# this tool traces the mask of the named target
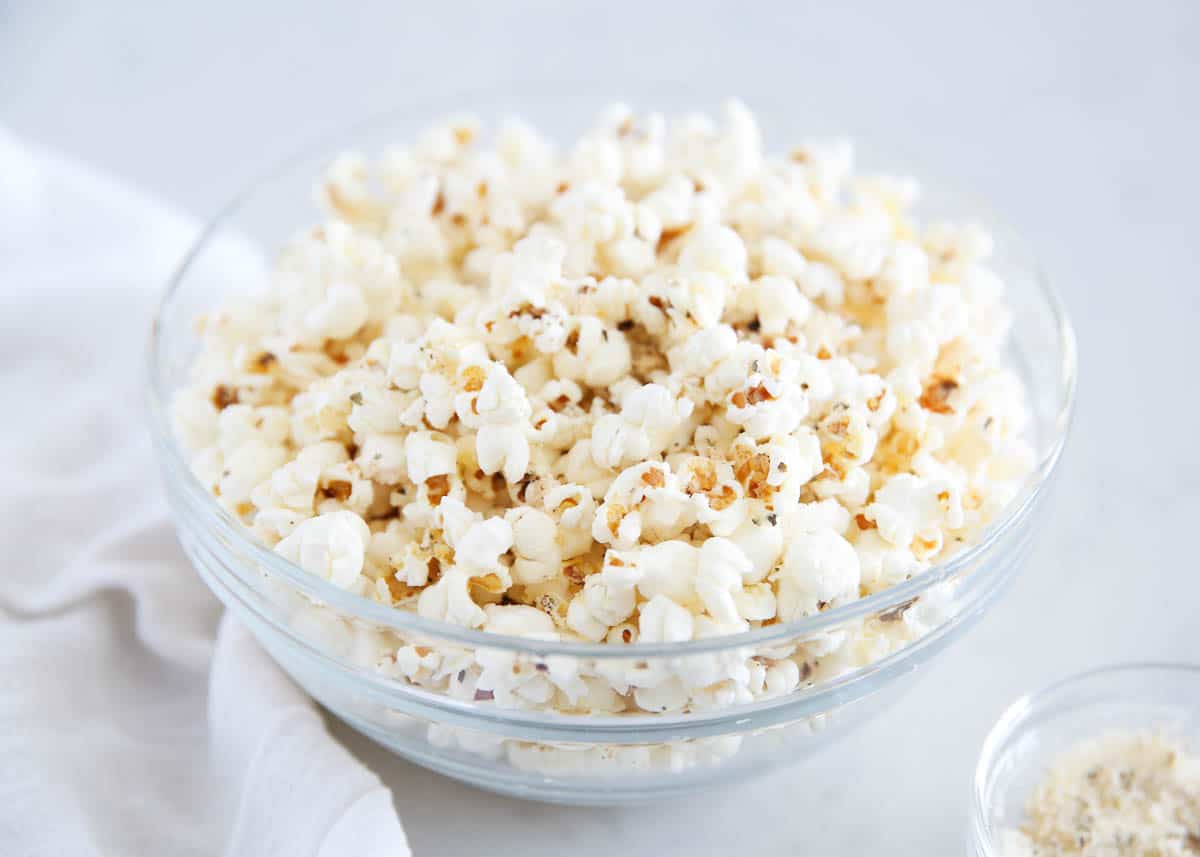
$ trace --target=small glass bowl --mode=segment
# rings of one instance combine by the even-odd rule
[[[1023,564],[1069,425],[1075,386],[1075,343],[1062,306],[1021,241],[980,206],[931,182],[918,212],[926,218],[972,220],[991,230],[997,244],[992,266],[1006,281],[1013,314],[1012,362],[1029,391],[1035,465],[1015,499],[977,541],[952,559],[890,589],[805,619],[720,638],[625,647],[507,637],[436,622],[364,599],[305,572],[257,541],[212,498],[192,473],[169,417],[172,396],[186,381],[198,344],[193,321],[263,274],[251,263],[244,278],[228,275],[231,262],[266,256],[312,215],[312,183],[333,155],[349,148],[376,152],[391,143],[413,140],[426,123],[450,112],[471,111],[493,127],[504,115],[520,115],[559,140],[577,135],[608,101],[560,94],[515,93],[417,105],[352,128],[315,151],[293,158],[233,200],[205,230],[167,289],[150,337],[150,401],[153,435],[182,546],[205,581],[291,676],[334,714],[393,751],[419,764],[487,789],[539,800],[585,804],[615,804],[676,795],[763,771],[821,749],[884,709],[910,685],[920,666],[953,642],[988,609]],[[472,693],[469,667],[482,660],[511,662],[513,672],[558,670],[585,675],[719,675],[731,665],[791,656],[803,656],[802,682],[795,691],[772,698],[684,713],[597,715],[503,707],[487,693]],[[435,651],[457,676],[446,688],[422,686],[380,668],[401,646],[411,652]],[[798,103],[762,112],[763,136],[777,146],[824,131]],[[872,656],[841,668],[833,657],[814,656],[810,675],[808,653],[826,650],[848,632],[872,636]],[[674,110],[681,100],[677,94],[646,99],[657,109]],[[904,168],[868,156],[869,167],[886,172]]]
[[[1017,700],[1005,711],[986,738],[975,773],[968,835],[969,853],[981,857],[1003,857],[1002,840],[1005,831],[1020,827],[1027,799],[1058,754],[1079,742],[1113,731],[1160,729],[1200,748],[1200,666],[1176,664],[1146,663],[1105,667],[1078,674]]]

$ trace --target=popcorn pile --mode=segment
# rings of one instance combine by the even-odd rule
[[[986,267],[991,239],[973,226],[918,225],[909,213],[919,191],[912,178],[854,177],[848,144],[810,144],[767,158],[752,113],[732,102],[720,124],[701,114],[672,120],[613,106],[570,149],[560,150],[527,125],[510,120],[484,146],[478,121],[463,117],[432,128],[412,147],[388,151],[372,164],[356,153],[339,156],[317,189],[328,221],[297,236],[282,252],[264,292],[235,298],[201,321],[203,348],[174,409],[179,435],[194,454],[194,472],[220,503],[278,553],[335,586],[430,619],[538,640],[678,642],[729,634],[821,613],[907,579],[969,543],[1014,496],[1031,464],[1024,390],[1001,360],[1009,320],[1000,279]],[[885,655],[935,622],[935,599],[924,597],[911,609],[797,644],[656,665],[584,669],[572,659],[533,666],[501,651],[450,652],[383,639],[368,659],[390,674],[455,695],[509,706],[592,712],[695,710],[776,695]]]

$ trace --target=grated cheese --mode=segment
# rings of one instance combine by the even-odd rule
[[[1179,741],[1162,732],[1116,732],[1079,743],[1058,757],[1030,798],[1026,807],[1026,820],[1019,831],[1008,831],[1003,854],[1007,857],[1181,857],[1200,854],[1200,758]]]

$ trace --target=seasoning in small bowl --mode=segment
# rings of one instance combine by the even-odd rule
[[[976,854],[1003,857],[1177,857],[1200,853],[1200,670],[1185,666],[1147,665],[1102,669],[1069,679],[1014,704],[989,734],[977,771],[972,837]]]

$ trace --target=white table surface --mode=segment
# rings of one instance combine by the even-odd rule
[[[1197,375],[1200,310],[1200,3],[1192,0],[1073,4],[1043,2],[845,5],[673,4],[438,3],[419,10],[395,2],[353,11],[284,2],[132,3],[114,13],[86,0],[36,3],[0,1],[0,123],[134,181],[203,216],[277,154],[318,133],[428,90],[452,91],[522,79],[611,80],[614,92],[647,79],[694,80],[698,91],[774,96],[813,88],[842,115],[936,164],[1026,232],[1067,300],[1078,332],[1082,371],[1076,421],[1040,543],[1018,584],[967,638],[929,667],[920,685],[892,711],[808,764],[685,801],[611,810],[557,808],[502,799],[451,782],[386,755],[348,733],[345,740],[391,785],[417,855],[564,854],[960,855],[970,776],[982,738],[1003,707],[1017,695],[1075,670],[1124,659],[1200,660],[1200,571],[1188,546],[1200,531],[1200,392]]]

